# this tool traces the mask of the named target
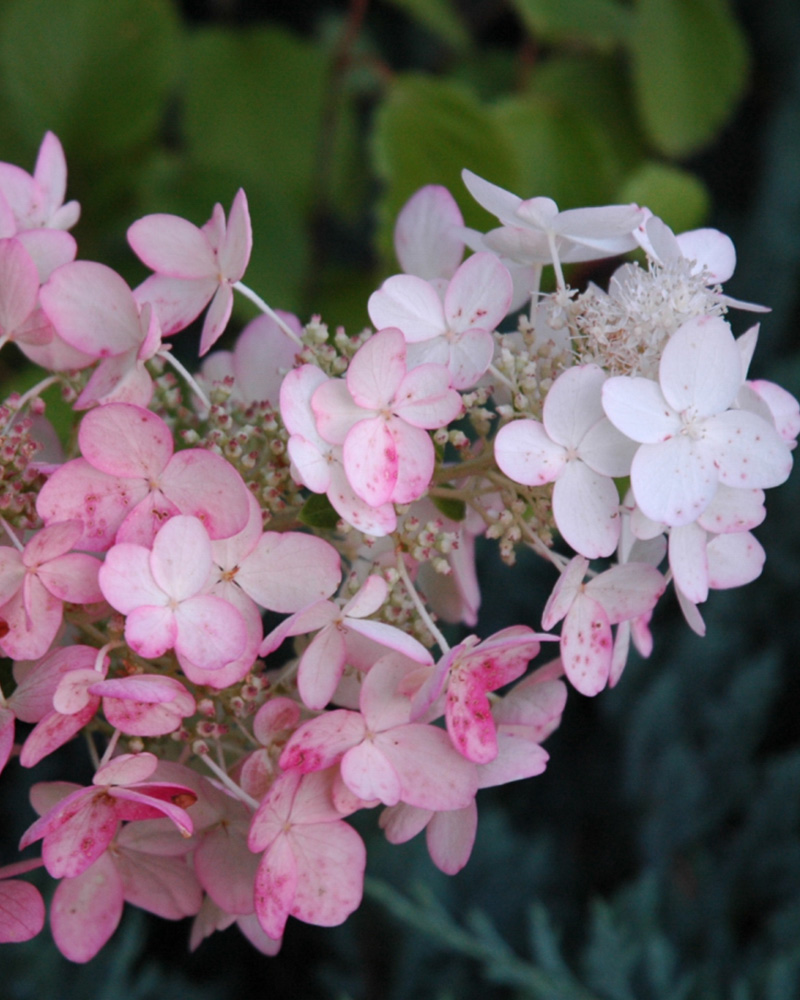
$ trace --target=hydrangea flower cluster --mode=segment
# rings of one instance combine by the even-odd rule
[[[548,197],[520,198],[465,170],[465,187],[500,223],[485,235],[467,229],[451,193],[428,186],[409,199],[396,224],[396,251],[403,272],[387,279],[366,303],[373,328],[353,336],[272,309],[243,283],[253,239],[244,191],[201,226],[161,213],[132,224],[128,243],[154,274],[133,290],[103,263],[76,260],[76,203],[65,203],[66,166],[61,144],[48,133],[32,174],[0,163],[0,335],[47,372],[40,385],[1,407],[0,651],[14,661],[11,689],[0,692],[0,766],[31,768],[82,733],[95,774],[89,785],[50,780],[32,786],[33,819],[21,842],[25,857],[0,869],[0,941],[24,941],[42,930],[46,908],[37,886],[21,877],[42,866],[56,882],[49,922],[58,949],[76,963],[91,960],[114,932],[126,902],[169,919],[192,918],[190,947],[233,923],[264,954],[278,952],[289,917],[324,926],[342,923],[361,901],[366,851],[348,816],[373,808],[388,841],[399,844],[424,831],[433,864],[452,874],[467,864],[476,833],[478,790],[539,775],[549,759],[542,744],[561,721],[569,688],[589,697],[620,681],[631,641],[644,657],[652,651],[651,615],[671,586],[692,629],[704,632],[700,608],[713,589],[741,586],[759,576],[765,554],[752,532],[765,516],[763,491],[787,479],[800,423],[798,402],[777,385],[747,378],[759,328],[733,336],[728,310],[761,310],[722,293],[736,260],[730,239],[710,229],[676,235],[636,204],[561,211]],[[493,538],[510,565],[519,545],[543,557],[554,583],[537,632],[525,623],[480,636],[475,541]],[[204,314],[199,353],[205,356],[226,328],[236,292],[258,304],[263,314],[242,331],[233,350],[208,355],[194,376],[173,357],[169,342]],[[75,450],[64,455],[46,418],[41,391],[60,382],[76,413]],[[617,269],[607,290],[568,286],[564,265],[643,251]],[[466,626],[452,646],[441,622]],[[264,611],[285,617],[265,636]],[[544,268],[552,268],[554,291],[540,290]]]

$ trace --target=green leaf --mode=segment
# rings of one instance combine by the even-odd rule
[[[311,494],[304,504],[298,516],[301,523],[314,528],[335,528],[339,520],[339,516],[336,512],[325,494]]]
[[[613,148],[615,157],[625,174],[641,161],[645,148],[632,97],[630,83],[620,64],[618,59],[595,54],[571,55],[554,55],[538,64],[532,76],[529,90],[541,98],[548,98],[574,109],[591,118]]]
[[[488,216],[469,199],[461,181],[461,169],[467,168],[501,186],[515,190],[518,177],[517,161],[504,130],[495,120],[490,110],[479,102],[468,89],[442,80],[418,75],[398,75],[376,119],[373,152],[376,171],[386,185],[379,207],[379,247],[387,254],[391,252],[394,221],[402,205],[421,186],[436,183],[448,187],[459,202],[468,225],[482,228]]]
[[[635,92],[642,123],[654,145],[664,154],[684,158],[706,146],[730,117],[747,84],[748,54],[744,37],[725,0],[639,0],[630,41]]]
[[[311,203],[328,73],[327,61],[315,46],[283,30],[272,28],[255,29],[250,27],[245,31],[204,29],[193,34],[188,49],[185,100],[185,132],[192,158],[207,166],[237,173],[243,185],[255,180],[272,189],[277,197],[290,199],[297,207],[307,210]]]
[[[528,29],[538,41],[557,43],[568,41],[577,41],[594,46],[599,49],[610,49],[625,39],[630,27],[631,11],[616,0],[512,0],[514,6]]]
[[[468,32],[454,9],[451,0],[386,0],[393,5],[405,11],[420,25],[432,32],[456,50],[463,51],[469,48],[471,42]]]
[[[57,133],[71,158],[88,164],[100,162],[110,154],[119,154],[154,136],[162,122],[164,102],[174,81],[180,57],[178,27],[174,4],[164,0],[66,0],[55,4],[48,0],[13,0],[5,5],[0,22],[0,81],[5,97],[4,114],[13,119],[19,131],[38,143],[48,128]]]
[[[622,172],[614,147],[600,125],[589,115],[558,100],[532,93],[526,96],[509,98],[496,105],[495,118],[504,127],[509,142],[516,151],[520,167],[519,194],[523,197],[543,195],[553,198],[562,209],[609,202]]]
[[[634,202],[647,207],[662,219],[677,233],[697,227],[705,221],[709,212],[710,198],[704,183],[696,176],[680,168],[656,162],[646,162],[626,179],[618,194],[618,200],[623,203]]]
[[[441,496],[435,496],[431,498],[436,508],[446,517],[453,521],[459,522],[464,520],[466,516],[466,505],[464,501]]]

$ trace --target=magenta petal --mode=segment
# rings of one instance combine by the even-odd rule
[[[81,963],[87,962],[97,954],[113,934],[120,920],[124,904],[121,880],[110,856],[104,855],[77,877],[64,879],[57,888],[51,904],[50,921],[55,942],[62,954],[71,961]]]
[[[45,919],[45,906],[39,890],[29,883],[19,880],[0,880],[0,943],[16,943],[29,940],[36,936],[43,928]]]
[[[361,904],[366,854],[364,843],[356,832],[343,821],[295,826],[291,835],[294,842],[298,876],[295,895],[290,910],[292,916],[317,926],[335,926],[341,924]]]
[[[254,888],[256,913],[261,926],[270,938],[278,939],[282,936],[290,910],[295,898],[298,877],[296,860],[288,836],[280,835],[269,847],[264,854],[258,867]]]
[[[324,769],[339,761],[345,752],[362,741],[366,730],[365,721],[359,712],[338,709],[323,714],[299,727],[289,740],[279,760],[281,768],[285,771],[299,771],[304,774]]]
[[[78,801],[73,803],[77,808],[62,811],[59,824],[49,830],[45,835],[42,848],[42,857],[48,872],[55,878],[72,878],[82,873],[103,854],[114,836],[119,822],[115,803],[100,789],[84,789],[75,796]]]

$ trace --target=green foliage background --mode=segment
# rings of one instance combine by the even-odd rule
[[[135,0],[0,0],[0,158],[30,168],[46,128],[61,136],[70,166],[69,194],[84,205],[76,232],[81,256],[109,263],[135,283],[145,275],[124,242],[127,225],[146,212],[169,211],[203,223],[216,200],[227,207],[239,185],[247,190],[256,236],[248,283],[275,306],[357,330],[366,323],[366,296],[395,266],[390,253],[392,220],[405,199],[425,182],[448,184],[472,225],[485,228],[491,220],[466,198],[458,176],[464,166],[524,196],[550,194],[563,207],[633,200],[647,204],[678,231],[707,223],[732,234],[740,255],[730,294],[774,306],[764,319],[755,372],[800,393],[797,316],[800,282],[800,13],[792,0],[365,0],[289,3]],[[468,869],[450,880],[436,872],[419,842],[392,849],[374,831],[374,816],[362,818],[370,855],[367,900],[345,927],[325,931],[292,922],[280,957],[263,959],[230,930],[187,955],[187,930],[131,913],[102,955],[83,969],[62,961],[47,938],[2,950],[4,997],[22,998],[322,997],[376,1000],[559,997],[605,1000],[793,1000],[800,995],[800,685],[797,672],[800,476],[768,498],[769,518],[758,534],[769,553],[764,577],[743,591],[713,594],[707,606],[708,639],[694,638],[672,608],[659,612],[653,659],[631,663],[619,687],[591,701],[572,694],[562,729],[549,742],[552,763],[543,778],[483,794],[478,842]],[[522,620],[535,625],[549,583],[525,559],[512,576],[486,547],[480,557],[486,592],[480,634]],[[17,767],[0,778],[0,838],[6,862],[30,817]],[[0,378],[21,378],[4,352]]]

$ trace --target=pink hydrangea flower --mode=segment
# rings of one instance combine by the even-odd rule
[[[37,511],[47,524],[72,517],[82,520],[84,529],[79,545],[92,551],[105,551],[115,540],[150,545],[163,520],[178,513],[199,517],[213,539],[229,537],[244,528],[249,512],[248,491],[237,471],[221,457],[203,449],[188,449],[175,453],[171,431],[157,414],[128,403],[110,403],[88,412],[80,425],[79,442],[83,458],[71,460],[54,472],[37,497]]]
[[[461,397],[451,386],[448,370],[441,365],[427,364],[407,371],[405,340],[400,330],[390,328],[377,333],[362,346],[351,361],[345,381],[332,379],[319,386],[311,399],[320,435],[331,443],[343,445],[344,470],[355,492],[373,507],[389,502],[407,503],[419,498],[428,486],[434,469],[435,459],[433,444],[426,430],[445,426],[458,416],[462,408]]]
[[[104,595],[111,605],[126,616],[125,639],[132,648],[145,658],[158,658],[171,648],[204,669],[211,670],[222,668],[240,655],[246,643],[247,629],[241,613],[225,600],[204,592],[212,570],[211,543],[203,524],[195,517],[179,515],[166,522],[155,537],[152,550],[131,543],[120,543],[110,549],[100,570],[99,581]]]
[[[262,853],[255,882],[255,907],[260,925],[270,938],[280,939],[289,916],[320,926],[334,926],[342,923],[361,903],[366,853],[363,842],[354,829],[344,822],[331,797],[332,773],[302,774],[297,771],[278,776],[253,818],[249,839],[250,851]]]
[[[211,303],[203,325],[199,354],[204,355],[222,334],[229,320],[233,303],[233,285],[241,279],[248,265],[252,244],[252,231],[245,192],[240,189],[234,199],[227,222],[221,205],[215,205],[211,218],[201,229],[178,216],[163,214],[148,215],[133,223],[128,231],[128,240],[134,251],[146,265],[156,272],[134,291],[138,303],[152,302],[165,336],[183,330]]]

